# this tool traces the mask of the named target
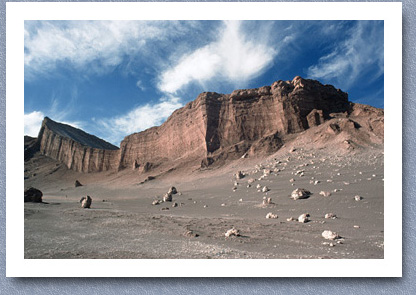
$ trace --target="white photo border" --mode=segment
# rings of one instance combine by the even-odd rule
[[[6,7],[6,164],[6,238],[6,277],[13,277],[402,277],[402,97],[402,3],[382,2],[335,2],[306,3],[296,2],[152,2],[119,3],[111,2],[56,3],[36,2],[27,3],[7,2]],[[221,20],[223,19],[234,20],[384,20],[384,54],[385,136],[384,215],[384,259],[340,259],[330,260],[306,259],[231,259],[227,260],[183,259],[24,259],[24,204],[21,197],[24,186],[23,168],[24,100],[24,20]]]

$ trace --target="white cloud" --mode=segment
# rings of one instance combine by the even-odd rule
[[[171,115],[173,111],[181,107],[182,105],[178,97],[169,96],[162,99],[158,102],[154,104],[149,103],[135,108],[124,115],[107,119],[102,119],[96,120],[100,130],[96,130],[103,138],[112,143],[118,145],[123,138],[127,135],[144,130],[151,127],[160,125]]]
[[[140,90],[145,91],[146,89],[146,87],[144,86],[142,81],[140,80],[139,79],[136,83],[136,85]]]
[[[44,119],[44,115],[42,112],[38,111],[33,111],[33,112],[26,114],[24,114],[24,134],[33,137],[37,137],[43,120]]]
[[[60,62],[79,70],[86,70],[101,73],[113,68],[121,63],[126,56],[131,56],[141,51],[150,40],[162,40],[170,35],[183,33],[178,28],[182,24],[174,21],[169,22],[113,21],[41,21],[25,21],[25,71],[29,78],[36,77],[37,73],[47,74],[54,70]]]
[[[335,47],[332,52],[320,58],[318,64],[312,66],[308,68],[307,74],[310,78],[321,79],[331,82],[336,82],[347,89],[361,78],[370,79],[375,79],[384,73],[384,48],[383,31],[375,27],[373,23],[368,23],[364,21],[360,21],[350,31],[350,36],[346,40]]]
[[[195,81],[201,84],[215,78],[222,79],[233,82],[245,81],[258,75],[265,69],[271,65],[273,58],[276,54],[276,50],[257,40],[247,40],[242,32],[241,22],[237,21],[226,21],[225,26],[218,40],[196,50],[190,54],[184,55],[177,64],[162,73],[160,78],[159,89],[164,92],[174,93],[189,83]]]

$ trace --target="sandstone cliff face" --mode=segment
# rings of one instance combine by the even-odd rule
[[[377,137],[383,137],[384,121],[384,114],[382,110],[348,102],[348,95],[330,85],[323,85],[317,81],[296,77],[291,81],[278,81],[269,86],[245,90],[236,90],[229,94],[222,94],[207,92],[200,94],[196,99],[176,111],[160,126],[127,136],[122,142],[119,149],[80,130],[46,119],[39,135],[40,149],[42,153],[65,163],[68,167],[77,171],[88,172],[111,170],[134,169],[143,173],[170,162],[171,167],[186,162],[198,162],[204,167],[215,163],[220,164],[227,159],[234,159],[246,153],[260,155],[275,152],[283,145],[282,137],[288,134],[294,134],[322,124],[337,117],[346,118],[345,122],[338,121],[343,126],[333,126],[335,136],[341,128],[359,132],[360,128],[368,129]]]
[[[116,169],[117,167],[118,148],[94,136],[88,134],[80,130],[64,124],[57,123],[46,117],[43,122],[38,138],[38,145],[41,153],[62,162],[70,169],[81,172],[95,172]]]

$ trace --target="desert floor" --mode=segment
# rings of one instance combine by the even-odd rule
[[[38,155],[25,163],[25,187],[33,186],[44,192],[43,203],[25,203],[25,233],[24,258],[160,258],[164,259],[179,258],[205,259],[260,258],[278,259],[287,258],[317,259],[328,258],[343,259],[384,258],[384,156],[381,150],[368,150],[346,155],[339,154],[335,151],[310,151],[299,149],[295,151],[282,151],[262,160],[248,158],[239,160],[225,167],[205,170],[174,172],[144,183],[140,183],[144,178],[130,171],[114,174],[107,173],[85,174],[70,171],[58,163],[43,156]],[[151,205],[155,199],[161,199],[171,186],[175,186],[180,193],[173,195],[173,202]],[[291,192],[297,188],[305,188],[313,193],[309,198],[297,200],[290,199]],[[324,230],[336,231],[342,239],[326,241],[321,235]],[[90,209],[82,209],[79,200],[84,195],[90,195],[93,201]],[[303,213],[310,213],[310,222],[287,221],[291,217],[296,219]],[[225,237],[225,232],[234,227],[240,231],[240,236]],[[244,172],[244,178],[236,180],[234,174],[240,170]],[[273,204],[262,205],[263,197],[272,199]],[[278,219],[265,219],[269,212],[277,215]],[[335,214],[337,219],[324,219],[327,213]],[[76,179],[82,183],[83,187],[73,187]],[[272,169],[271,173],[263,178],[264,169]],[[331,192],[327,197],[320,195],[320,191]],[[249,179],[256,179],[248,188]],[[354,200],[356,195],[363,197],[358,201]],[[265,185],[269,192],[260,191]]]

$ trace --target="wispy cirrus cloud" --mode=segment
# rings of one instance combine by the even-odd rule
[[[240,21],[226,21],[220,34],[218,39],[203,47],[198,48],[190,53],[184,54],[180,60],[165,71],[161,73],[159,80],[159,89],[164,92],[173,93],[192,82],[197,82],[202,85],[207,82],[215,78],[224,80],[229,82],[242,81],[246,81],[258,75],[267,68],[271,66],[272,60],[277,52],[274,48],[258,40],[248,40],[245,36]]]
[[[384,25],[382,21],[375,25],[374,22],[358,21],[356,25],[349,29],[347,38],[342,42],[335,45],[330,53],[320,58],[317,64],[308,68],[307,75],[311,78],[324,80],[329,83],[334,83],[346,89],[364,77],[367,80],[372,79],[376,79],[384,73],[384,41],[383,30],[379,27]]]
[[[60,65],[71,68],[100,74],[115,68],[121,64],[124,59],[128,59],[140,54],[151,54],[152,52],[147,45],[148,42],[165,40],[170,37],[187,33],[184,28],[193,27],[193,22],[164,21],[39,21],[25,21],[25,70],[26,78],[34,78],[39,74],[49,74]]]

